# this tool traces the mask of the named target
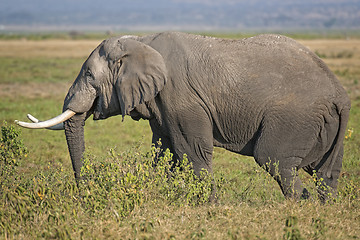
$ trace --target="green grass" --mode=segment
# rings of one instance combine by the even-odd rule
[[[136,122],[126,116],[124,123],[119,116],[95,122],[90,119],[86,122],[85,133],[87,160],[84,171],[87,180],[78,188],[74,180],[71,164],[63,131],[57,131],[21,129],[13,124],[14,119],[26,120],[26,114],[30,113],[40,119],[46,119],[60,113],[65,92],[58,90],[41,97],[30,93],[35,90],[26,86],[36,87],[46,83],[49,87],[61,83],[69,84],[76,76],[84,59],[64,57],[40,57],[12,58],[2,57],[0,52],[0,86],[14,87],[25,86],[26,92],[17,93],[18,97],[3,95],[0,102],[0,123],[8,137],[1,140],[0,157],[1,174],[0,185],[0,239],[208,239],[360,239],[360,155],[359,151],[360,141],[360,97],[356,93],[357,83],[351,81],[348,86],[352,93],[352,106],[345,148],[342,174],[339,181],[338,198],[331,204],[322,205],[317,199],[299,202],[284,199],[276,182],[254,162],[253,158],[241,156],[218,148],[214,149],[214,178],[217,186],[218,204],[212,204],[202,201],[207,199],[209,186],[193,177],[190,168],[172,175],[166,169],[166,160],[156,172],[150,165],[153,153],[151,146],[151,132],[147,121]],[[341,81],[360,78],[360,73],[351,65],[347,65],[352,76],[338,74]],[[300,175],[310,192],[315,193],[313,179],[301,170]],[[358,55],[354,55],[346,61],[355,61]]]
[[[69,79],[73,79],[79,72],[81,65],[84,60],[81,58],[49,58],[27,58],[5,57],[0,57],[0,83],[11,83],[15,82],[19,83],[38,82],[50,82],[69,81]]]
[[[283,198],[277,186],[269,175],[255,165],[251,158],[246,158],[217,149],[214,156],[215,168],[215,178],[218,189],[219,204],[211,204],[203,202],[211,189],[193,177],[190,169],[176,172],[170,181],[166,164],[168,157],[154,170],[151,161],[154,152],[140,150],[138,144],[132,144],[122,152],[110,150],[100,156],[89,155],[86,159],[83,174],[87,180],[77,188],[73,180],[71,170],[66,166],[58,162],[53,163],[44,161],[42,165],[33,167],[31,175],[22,173],[21,169],[28,166],[32,153],[20,154],[13,157],[17,166],[9,165],[6,175],[2,174],[1,195],[3,201],[0,205],[0,224],[2,237],[35,239],[42,238],[79,238],[164,239],[279,239],[300,239],[357,239],[359,232],[358,220],[359,198],[359,190],[355,181],[344,177],[340,180],[339,197],[335,203],[324,205],[315,200],[297,203]],[[7,148],[5,152],[23,147],[20,141],[16,141],[12,149]],[[310,190],[315,191],[310,180],[306,184]],[[10,134],[15,130],[9,129]]]
[[[124,122],[121,121],[122,117],[118,116],[104,121],[94,121],[90,120],[86,122],[85,130],[85,138],[88,149],[93,153],[100,156],[111,148],[115,148],[124,151],[129,147],[140,141],[144,142],[148,149],[151,145],[151,131],[148,122],[141,120],[138,122],[132,121],[130,117],[126,117]],[[35,166],[39,167],[45,163],[58,163],[65,164],[68,169],[71,169],[71,163],[67,151],[66,143],[63,131],[53,131],[41,130],[35,131],[23,129],[23,134],[24,142],[29,149],[29,156],[28,161]],[[4,98],[0,103],[0,114],[2,119],[12,124],[15,119],[27,121],[26,114],[30,113],[40,119],[48,119],[61,113],[62,108],[63,98],[55,95],[46,99],[41,98],[29,99],[22,97],[17,100]],[[99,142],[99,136],[101,139]]]

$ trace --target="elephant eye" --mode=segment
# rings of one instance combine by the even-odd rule
[[[92,73],[91,72],[89,68],[85,73],[85,76],[89,77],[93,77]]]

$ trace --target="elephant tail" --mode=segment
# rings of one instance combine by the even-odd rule
[[[328,160],[328,164],[323,164],[323,166],[321,166],[319,170],[326,173],[326,177],[331,178],[332,172],[333,167],[337,160],[338,160],[338,156],[343,145],[343,140],[344,140],[347,128],[348,119],[349,119],[350,106],[350,102],[347,104],[341,104],[342,108],[341,107],[340,109],[338,104],[337,106],[339,117],[339,128],[332,147],[329,153]]]

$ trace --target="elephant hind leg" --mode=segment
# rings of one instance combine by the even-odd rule
[[[254,151],[254,158],[260,166],[265,166],[265,169],[273,176],[280,186],[281,189],[286,198],[303,199],[310,198],[309,193],[304,187],[298,175],[298,170],[316,142],[316,133],[314,133],[314,128],[307,121],[303,121],[298,116],[305,113],[301,112],[291,111],[288,112],[270,111],[264,118],[261,125],[260,134],[255,144]]]
[[[326,173],[326,169],[323,171],[319,171],[319,167],[317,166],[314,167],[308,166],[303,169],[309,174],[312,175],[316,174],[316,185],[318,194],[320,201],[324,203],[328,200],[337,196],[337,192],[338,178],[339,178],[342,166],[343,152],[343,146],[342,146],[339,152],[336,160],[331,170],[331,177],[329,178]]]
[[[265,155],[261,156],[257,155],[255,158],[256,162],[267,171],[268,171],[271,176],[277,181],[285,198],[292,199],[306,199],[310,197],[310,195],[307,189],[303,187],[302,181],[300,179],[298,175],[298,170],[297,166],[301,163],[302,159],[297,157],[291,157],[273,160]]]

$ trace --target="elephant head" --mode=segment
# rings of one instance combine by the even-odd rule
[[[27,116],[34,123],[30,123],[15,121],[18,125],[29,128],[65,129],[65,133],[76,179],[80,178],[80,172],[82,164],[82,157],[85,149],[84,144],[84,129],[85,121],[89,116],[93,115],[94,120],[103,119],[120,114],[123,116],[128,115],[136,108],[152,100],[161,91],[165,84],[167,79],[166,67],[163,59],[159,52],[147,45],[139,41],[134,37],[115,37],[103,41],[90,55],[83,65],[79,74],[70,88],[64,101],[63,109],[63,113],[57,117],[46,121],[41,122],[30,115]]]

